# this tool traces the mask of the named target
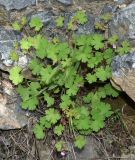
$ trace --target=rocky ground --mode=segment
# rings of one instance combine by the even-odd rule
[[[37,119],[39,114],[43,110],[39,110],[32,114],[25,112],[20,109],[20,100],[17,96],[12,85],[8,80],[8,72],[11,66],[15,65],[9,58],[10,51],[12,50],[12,46],[15,41],[20,39],[21,35],[15,32],[11,28],[11,23],[15,20],[19,20],[21,16],[26,16],[28,20],[33,16],[39,16],[44,24],[43,34],[50,38],[57,36],[66,39],[68,34],[62,30],[56,29],[54,21],[56,17],[61,15],[65,17],[64,26],[66,26],[73,13],[77,10],[81,9],[86,10],[88,21],[84,26],[80,26],[74,31],[78,34],[89,34],[95,32],[94,24],[98,20],[100,15],[108,12],[113,14],[113,18],[109,25],[107,36],[114,34],[119,34],[120,40],[127,39],[134,45],[135,34],[135,2],[130,0],[90,0],[20,0],[0,0],[0,72],[1,76],[0,91],[1,91],[0,98],[0,160],[61,160],[59,159],[68,160],[113,160],[134,160],[135,158],[135,124],[135,108],[134,102],[125,95],[123,95],[114,101],[108,99],[109,103],[112,103],[114,109],[120,109],[107,122],[106,127],[97,135],[94,134],[88,137],[87,144],[83,151],[76,150],[69,141],[65,152],[65,156],[63,156],[54,152],[53,143],[53,139],[51,135],[43,141],[37,141],[32,132],[32,128]],[[24,68],[27,66],[28,61],[28,57],[25,55],[19,57],[19,65]],[[122,117],[118,114],[122,112]],[[133,47],[134,52],[134,46]]]

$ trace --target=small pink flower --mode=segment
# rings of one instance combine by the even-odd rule
[[[63,156],[65,156],[66,155],[64,151],[62,151],[61,154]]]
[[[113,44],[113,48],[116,48],[116,46],[117,45]]]

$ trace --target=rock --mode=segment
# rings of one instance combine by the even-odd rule
[[[27,68],[27,65],[29,61],[29,59],[28,55],[22,55],[24,56],[19,56],[18,65],[22,68]],[[14,64],[15,66],[15,63]]]
[[[114,14],[114,17],[111,23],[110,24],[110,31],[111,35],[115,35],[115,34],[119,36],[120,40],[124,40],[127,39],[127,40],[132,42],[133,44],[135,41],[135,17],[134,19],[135,15],[135,2],[122,9]]]
[[[73,0],[56,0],[59,2],[67,6],[70,5],[74,4],[73,3]]]
[[[20,105],[21,100],[20,99],[17,95],[13,93],[13,89],[11,84],[10,83],[6,81],[2,81],[2,84],[1,84],[3,88],[4,92],[5,92],[9,94],[0,94],[0,129],[4,130],[15,129],[21,128],[25,126],[27,124],[28,120],[27,116],[26,116],[24,111],[21,110]],[[10,87],[10,92],[9,90]]]
[[[42,11],[44,12],[40,12],[32,15],[31,18],[33,17],[37,17],[41,19],[42,22],[46,25],[50,23],[52,20],[53,22],[53,13],[49,11]]]
[[[4,7],[8,10],[14,10],[12,9],[20,10],[28,6],[36,4],[36,0],[0,0],[0,5],[6,6]]]
[[[57,17],[56,16],[50,13],[49,16],[51,18],[48,18],[48,22],[46,22],[46,26],[43,28],[43,32],[48,38],[53,37],[51,38],[55,37],[59,37],[61,40],[65,40],[63,39],[66,37],[66,33],[65,31],[63,32],[58,31],[56,28],[57,28],[56,25],[55,21],[53,20]],[[80,25],[78,24],[75,28],[75,33],[78,34],[90,34],[94,32],[94,25],[95,19],[94,15],[88,12],[87,14],[86,12],[88,20],[86,24],[82,25]],[[63,15],[64,17],[64,27],[62,28],[67,29],[68,22],[70,21],[75,12],[73,13],[67,12]],[[45,22],[44,20],[42,21]],[[64,35],[65,33],[65,36],[63,36]],[[44,19],[46,18],[42,18]]]
[[[57,36],[56,26],[54,21],[52,19],[49,24],[48,22],[48,25],[45,25],[45,27],[43,27],[42,32],[45,37],[47,37],[47,39],[50,39]]]
[[[56,30],[56,27],[54,19],[55,16],[53,12],[49,10],[45,11],[41,11],[36,13],[35,12],[33,13],[29,13],[31,14],[27,15],[27,20],[29,21],[32,17],[36,17],[40,18],[44,25],[44,27],[42,29],[42,34],[49,38],[54,36],[55,34],[56,36],[55,28]]]
[[[83,25],[77,25],[75,32],[78,34],[90,34],[94,32],[94,27],[95,19],[94,15],[89,12],[86,13],[88,21]],[[73,13],[67,12],[69,13],[65,13],[65,16],[64,27],[67,28],[68,23],[71,19],[74,14],[75,13]]]
[[[79,25],[76,32],[78,34],[90,34],[94,32],[94,27],[95,19],[94,15],[90,14],[92,13],[87,13],[87,19],[88,19],[87,23],[83,25]]]
[[[13,62],[9,61],[9,59],[10,52],[13,48],[13,43],[17,40],[16,37],[15,33],[11,30],[7,30],[4,28],[0,28],[0,54],[2,63],[0,63],[0,67],[1,69],[5,69],[4,66],[4,65],[7,66],[11,66],[11,63]]]
[[[101,143],[94,138],[95,137],[90,136],[88,137],[87,138],[87,143],[83,150],[78,150],[76,149],[74,150],[75,154],[74,156],[71,149],[71,153],[73,154],[69,154],[67,158],[67,159],[72,160],[76,159],[77,160],[92,160],[101,158],[99,154],[98,155],[99,151],[99,147],[101,147],[100,144]]]
[[[50,160],[51,156],[51,151],[52,153],[51,147],[50,149],[48,145],[47,147],[47,143],[46,145],[43,141],[36,141],[36,145],[38,152],[40,160],[48,160],[46,159]]]
[[[9,56],[11,51],[13,48],[13,44],[16,40],[17,41],[18,38],[12,30],[4,29],[6,28],[1,27],[0,30],[0,58],[1,56],[0,61],[1,61],[0,65],[0,69],[7,71],[8,71],[9,68],[7,67],[10,67],[12,65],[12,61],[10,59],[9,61]]]
[[[129,97],[131,97],[135,102],[135,52],[122,56],[117,56],[113,59],[112,66],[112,79],[115,84],[116,85],[121,88],[124,92],[126,92]]]
[[[110,13],[110,14],[115,12],[116,10],[116,6],[112,5],[105,4],[101,12],[101,16],[103,14]]]
[[[0,65],[0,69],[5,71],[9,71],[11,67],[11,66],[15,65],[18,65],[23,68],[26,68],[29,61],[29,59],[28,55],[24,55],[20,52],[18,52],[19,59],[18,64],[16,62],[14,63],[10,60],[9,56],[12,50],[13,50],[13,46],[14,42],[18,41],[20,39],[20,35],[15,34],[15,32],[11,30],[3,28],[2,26],[0,29],[0,63],[1,61]]]

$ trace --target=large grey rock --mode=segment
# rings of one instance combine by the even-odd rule
[[[8,10],[13,10],[14,9],[19,10],[24,8],[28,6],[36,4],[36,0],[0,0],[0,5],[6,6],[4,7]]]
[[[0,58],[1,56],[0,61],[1,61],[0,65],[0,68],[4,70],[7,70],[5,66],[11,66],[12,62],[9,60],[9,56],[11,51],[13,48],[13,44],[16,40],[17,42],[17,37],[13,31],[11,30],[6,29],[2,27],[0,29]]]
[[[65,5],[72,5],[73,1],[74,0],[56,0],[59,2]]]
[[[21,100],[20,99],[16,94],[14,94],[12,86],[9,82],[3,80],[0,87],[3,87],[3,91],[9,94],[0,94],[0,129],[4,130],[15,129],[21,128],[25,126],[27,124],[28,120],[28,119],[24,111],[21,110],[20,105]]]
[[[17,63],[13,63],[10,59],[9,57],[11,52],[14,48],[13,47],[14,42],[18,41],[20,39],[20,35],[15,34],[15,32],[9,29],[6,29],[2,27],[0,29],[0,69],[5,71],[9,71],[11,67],[11,66],[16,65],[17,65]],[[28,55],[21,54],[21,52],[18,52],[19,59],[18,64],[20,67],[25,68],[27,66],[29,59],[28,60]]]
[[[111,24],[110,22],[110,32],[112,35],[117,34],[119,36],[120,40],[122,40],[126,39],[132,41],[134,44],[135,36],[135,2],[131,4],[117,12],[116,13],[113,19]]]
[[[135,52],[122,56],[117,56],[113,59],[112,66],[112,83],[114,86],[114,88],[116,84],[116,88],[118,87],[123,91],[127,93],[129,97],[131,97],[135,102]]]

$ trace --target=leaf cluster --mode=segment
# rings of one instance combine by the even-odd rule
[[[113,56],[125,53],[129,51],[129,47],[128,43],[124,41],[120,47],[115,49],[111,46],[117,41],[116,35],[106,40],[102,34],[84,35],[73,35],[71,43],[59,41],[55,44],[53,40],[49,40],[39,33],[43,26],[42,22],[36,18],[30,19],[29,27],[35,31],[35,35],[24,36],[18,44],[17,50],[27,53],[31,58],[28,65],[29,70],[34,79],[27,79],[22,76],[20,67],[16,66],[11,69],[9,78],[17,87],[17,91],[22,99],[22,108],[32,111],[37,109],[41,101],[44,106],[44,113],[40,118],[38,122],[34,127],[33,130],[37,139],[43,139],[45,135],[46,131],[54,134],[57,141],[55,145],[57,151],[61,151],[64,143],[63,134],[72,133],[77,136],[74,137],[74,145],[80,149],[83,148],[86,142],[84,135],[88,135],[93,132],[97,132],[105,126],[105,120],[113,113],[110,105],[101,101],[108,96],[117,97],[119,93],[107,82],[111,77],[111,68],[110,66]],[[80,24],[84,24],[87,20],[85,13],[86,12],[78,11],[74,16],[73,20]],[[62,27],[63,23],[63,18],[61,17],[56,22],[58,27]],[[87,90],[82,96],[82,90],[87,88]],[[91,86],[95,87],[90,91]]]
[[[67,25],[68,30],[75,30],[76,29],[75,25],[77,24],[84,25],[87,21],[87,16],[84,10],[80,10],[76,12],[71,18]]]
[[[79,25],[85,25],[83,24],[87,23],[87,16],[85,11],[84,10],[81,10],[77,11],[71,16],[69,21],[66,27],[67,30],[69,31],[69,30],[73,31],[76,30],[78,24]],[[64,26],[64,22],[65,20],[64,16],[61,16],[57,17],[55,21],[56,25],[56,27],[61,28]]]

